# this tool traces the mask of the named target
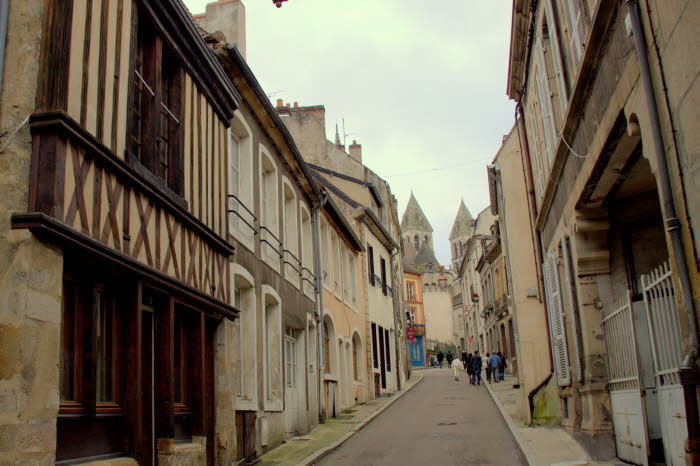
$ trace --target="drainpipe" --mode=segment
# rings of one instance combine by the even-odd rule
[[[506,257],[506,281],[508,290],[510,290],[511,298],[512,321],[515,344],[516,362],[521,354],[517,321],[516,305],[512,278],[511,261],[509,249],[508,238],[505,215],[505,207],[500,167],[497,162],[488,167],[491,175],[491,169],[493,166],[493,173],[496,183],[496,195],[499,206],[499,218],[504,219],[501,223],[502,232],[502,238],[506,239],[504,242]],[[518,366],[517,376],[519,386],[523,387],[522,370]]]
[[[659,114],[653,86],[652,78],[640,16],[638,0],[627,0],[627,5],[640,72],[640,77],[647,103],[648,116],[651,126],[651,133],[658,174],[657,181],[661,199],[663,216],[670,238],[676,265],[681,292],[682,303],[687,316],[690,343],[689,348],[680,367],[684,369],[695,369],[698,350],[698,332],[696,315],[681,234],[681,225],[676,213],[671,184],[665,153]]]
[[[394,258],[400,251],[400,249],[396,249],[396,251],[390,255],[390,261],[392,288],[393,311],[395,334],[395,352],[396,354],[395,363],[397,378],[397,390],[401,389],[399,354],[399,340],[400,342],[397,315],[398,310],[397,291],[395,285]],[[405,311],[403,314],[403,328],[405,328]]]
[[[6,45],[7,26],[8,20],[9,0],[2,0],[0,3],[0,92],[2,89],[3,76],[4,68],[4,64]]]
[[[686,448],[691,464],[700,464],[700,433],[697,394],[697,385],[691,381],[697,378],[698,331],[696,314],[681,234],[681,224],[677,216],[666,158],[658,108],[654,90],[644,34],[641,22],[638,0],[626,0],[640,74],[641,80],[647,104],[648,117],[651,125],[651,134],[657,168],[657,183],[660,194],[663,216],[669,236],[677,270],[683,308],[686,313],[689,337],[689,346],[681,364],[681,379],[684,391],[688,436]],[[683,381],[684,372],[689,374],[690,384]]]
[[[324,189],[322,198],[320,203],[312,208],[312,216],[311,214],[314,258],[314,265],[316,273],[315,288],[315,292],[317,307],[317,316],[316,316],[318,340],[317,345],[317,357],[318,365],[317,369],[318,379],[318,391],[319,397],[318,401],[319,411],[319,422],[323,423],[323,377],[325,364],[324,357],[325,353],[321,350],[323,343],[323,332],[324,328],[323,323],[324,313],[323,315],[322,278],[320,251],[318,237],[318,212],[328,201],[328,194]]]

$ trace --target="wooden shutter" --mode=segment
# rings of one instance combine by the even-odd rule
[[[552,344],[552,348],[554,364],[554,368],[557,374],[558,384],[561,386],[570,384],[570,372],[562,306],[561,291],[558,268],[558,261],[556,255],[550,254],[545,264],[543,264],[547,298],[547,304],[550,323],[550,336]]]
[[[547,0],[545,4],[545,9],[549,33],[554,69],[555,70],[558,94],[561,108],[562,120],[565,120],[568,101],[568,94],[567,90],[559,38],[559,34],[557,18],[554,13],[553,0]]]
[[[553,163],[554,153],[556,149],[556,128],[551,99],[551,93],[543,45],[541,41],[538,41],[536,47],[538,58],[536,81],[537,98],[539,106],[542,129],[546,159],[543,161],[546,165],[547,172]]]
[[[535,162],[535,168],[534,166],[536,180],[539,188],[539,193],[540,197],[544,197],[544,183],[543,178],[544,176],[541,164],[539,144],[540,139],[538,133],[538,132],[532,112],[528,112],[528,140],[530,145],[530,149],[533,156],[532,158]]]
[[[578,64],[580,63],[582,57],[585,38],[585,27],[582,9],[578,1],[579,0],[566,0],[565,2],[568,12],[568,27],[569,43],[575,68],[578,68]]]

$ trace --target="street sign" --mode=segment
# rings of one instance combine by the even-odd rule
[[[409,343],[414,344],[416,343],[413,327],[412,325],[407,325],[406,330],[406,338]]]
[[[473,338],[471,337],[469,337],[468,340],[469,343],[473,342]]]

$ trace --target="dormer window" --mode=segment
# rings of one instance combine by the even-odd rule
[[[131,83],[130,126],[128,138],[128,148],[131,160],[135,160],[155,177],[151,181],[161,182],[177,194],[182,194],[182,167],[180,122],[182,105],[182,69],[178,59],[160,37],[151,21],[143,14],[139,14],[138,19],[136,43],[134,50],[133,74]]]

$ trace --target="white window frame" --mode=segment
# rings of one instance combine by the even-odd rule
[[[299,213],[301,237],[301,246],[300,259],[302,263],[302,288],[307,296],[311,299],[315,300],[314,278],[318,279],[315,267],[313,245],[313,236],[310,209],[303,203],[299,203]],[[305,277],[308,281],[303,280]]]
[[[283,392],[282,379],[283,375],[282,340],[282,307],[280,295],[269,285],[265,284],[262,287],[262,296],[261,303],[263,318],[263,381],[264,405],[265,411],[283,411]],[[273,373],[278,384],[273,385]],[[278,334],[272,334],[276,330]]]
[[[322,269],[321,278],[323,286],[330,292],[332,292],[332,270],[330,246],[330,225],[322,216],[319,231],[319,238]]]
[[[284,277],[297,288],[300,288],[300,282],[301,278],[299,272],[294,268],[301,270],[301,264],[295,261],[301,261],[299,253],[299,218],[297,196],[293,186],[286,176],[282,176],[282,201],[283,205],[282,234],[283,262],[291,262],[284,264]],[[294,256],[292,257],[289,253],[285,253],[284,250],[288,251]],[[287,196],[291,193],[291,197]]]
[[[578,0],[563,0],[567,10],[567,27],[569,39],[569,47],[572,55],[572,59],[575,71],[574,75],[577,75],[579,65],[582,59],[585,46],[586,33],[582,8]]]
[[[234,334],[236,351],[236,378],[240,378],[241,390],[236,392],[236,409],[251,410],[258,410],[257,375],[257,321],[255,280],[250,273],[238,263],[230,263],[231,293],[234,298],[234,303],[238,302],[236,306],[241,312],[235,324]],[[237,300],[236,290],[244,290]],[[243,374],[244,369],[247,375]],[[247,342],[242,341],[247,338]]]
[[[279,239],[280,235],[279,208],[279,172],[274,159],[270,153],[264,145],[260,144],[259,151],[260,213],[260,221],[261,255],[264,261],[265,261],[278,272],[280,271],[280,257],[276,249],[281,253],[281,245],[266,231],[261,228],[266,227],[273,235]],[[265,170],[264,166],[266,163],[271,166],[271,169]],[[270,244],[262,242],[262,240],[267,240]]]
[[[558,29],[558,22],[554,12],[553,0],[546,0],[545,5],[545,16],[548,28],[554,69],[556,77],[560,107],[561,109],[562,121],[565,121],[568,105],[568,94],[564,72],[564,67]]]
[[[330,233],[331,235],[331,243],[330,241],[331,248],[333,276],[333,284],[332,288],[334,293],[338,299],[342,300],[342,280],[340,259],[339,246],[339,238],[335,230],[331,229]]]
[[[236,214],[229,212],[228,216],[229,234],[252,251],[254,247],[255,229],[255,214],[253,176],[253,145],[250,128],[241,113],[237,109],[228,131],[229,145],[229,167],[228,194],[234,194],[238,199],[228,198],[228,209],[237,212],[249,225],[245,224]],[[235,148],[237,164],[233,164],[233,156],[232,152]]]
[[[552,103],[552,93],[549,84],[549,78],[542,40],[538,40],[535,47],[538,58],[538,62],[536,70],[536,85],[537,99],[539,106],[539,114],[543,137],[545,157],[547,175],[554,161],[558,139]]]

